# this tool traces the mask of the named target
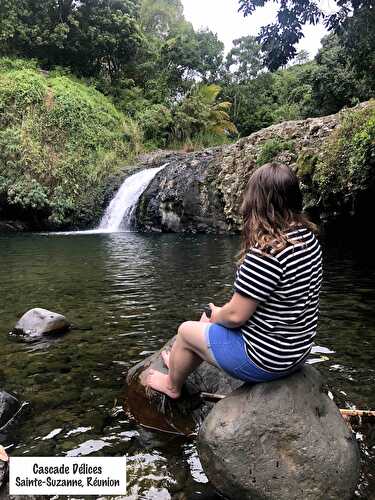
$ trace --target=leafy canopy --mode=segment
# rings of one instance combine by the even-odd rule
[[[323,3],[316,0],[275,0],[278,5],[278,9],[276,21],[267,25],[262,27],[258,37],[260,43],[265,54],[265,62],[270,70],[274,70],[282,66],[295,57],[297,52],[296,45],[303,36],[302,28],[306,24],[316,25],[320,21],[324,22],[327,28],[336,32],[340,31],[353,13],[355,17],[360,10],[374,10],[373,0],[333,0],[332,3],[336,5],[337,10],[328,14],[323,10]],[[239,0],[239,10],[246,16],[251,15],[257,8],[265,5],[269,0]]]
[[[57,66],[69,67],[71,71],[80,76],[96,76],[103,72],[112,80],[116,79],[122,71],[136,61],[137,54],[144,41],[137,19],[139,5],[137,0],[82,0],[78,2],[73,0],[1,0],[0,5],[0,55],[35,58],[47,69]]]

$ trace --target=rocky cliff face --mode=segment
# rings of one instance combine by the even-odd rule
[[[238,141],[232,145],[210,149],[196,153],[166,153],[145,160],[143,164],[144,168],[157,166],[167,163],[166,167],[155,177],[140,199],[136,213],[139,229],[149,231],[225,232],[238,230],[241,222],[239,211],[242,195],[252,171],[258,166],[260,154],[267,158],[267,149],[271,150],[268,157],[286,163],[294,168],[301,179],[305,197],[305,204],[308,209],[320,208],[311,189],[311,180],[298,161],[303,155],[318,154],[324,141],[339,124],[338,114],[327,117],[310,119],[300,121],[286,122],[266,128]]]
[[[145,168],[154,167],[166,164],[165,168],[158,173],[140,198],[136,211],[137,229],[147,231],[198,232],[221,232],[228,231],[230,227],[223,210],[222,193],[214,187],[214,182],[217,175],[216,165],[218,156],[221,152],[219,147],[196,153],[162,153],[155,157],[147,159],[141,164]]]
[[[314,170],[325,154],[324,146],[340,123],[341,118],[340,113],[332,116],[285,122],[266,128],[238,141],[234,144],[193,153],[161,153],[153,157],[145,158],[141,163],[141,167],[148,168],[168,163],[166,167],[155,177],[141,197],[136,212],[138,229],[146,231],[197,232],[234,232],[239,230],[241,222],[239,211],[242,195],[252,171],[258,166],[271,160],[281,161],[291,166],[299,176],[304,196],[305,209],[317,217],[329,218],[334,215],[334,209],[330,214],[326,213],[314,177]]]

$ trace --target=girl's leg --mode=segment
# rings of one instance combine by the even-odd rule
[[[163,360],[166,367],[169,368],[170,351],[162,351],[161,355]],[[199,321],[202,322],[206,323],[210,323],[210,321],[207,317],[205,313],[203,313]],[[216,367],[216,364],[215,365]]]
[[[180,325],[176,340],[173,345],[169,358],[169,371],[167,375],[161,373],[155,370],[150,370],[146,382],[151,388],[164,393],[173,398],[179,398],[182,386],[191,372],[195,369],[205,360],[212,364],[215,364],[207,347],[205,336],[205,330],[207,326],[206,322],[189,321]]]

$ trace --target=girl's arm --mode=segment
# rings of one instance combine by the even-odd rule
[[[230,301],[220,308],[211,303],[209,305],[212,311],[210,322],[214,323],[218,323],[228,328],[238,328],[244,324],[254,313],[257,307],[257,301],[244,296],[239,293],[235,292]]]

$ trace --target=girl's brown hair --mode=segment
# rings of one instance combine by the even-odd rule
[[[302,195],[297,176],[289,166],[274,161],[256,169],[250,178],[244,194],[241,210],[243,219],[242,244],[239,258],[240,264],[251,247],[256,247],[264,253],[268,253],[272,250],[281,250],[291,243],[286,236],[286,232],[294,227],[303,225],[316,233],[316,226],[302,213],[303,203]]]

